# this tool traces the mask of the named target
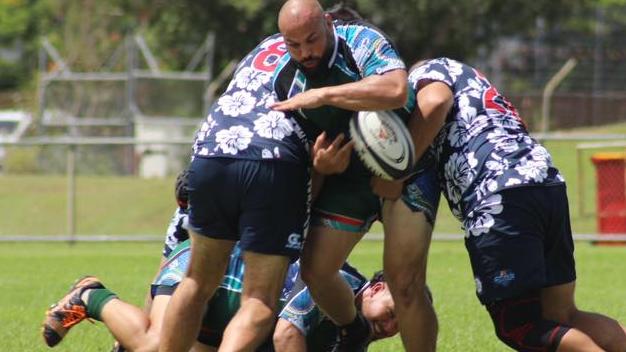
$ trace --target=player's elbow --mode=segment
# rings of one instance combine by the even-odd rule
[[[408,92],[407,85],[404,81],[399,84],[396,84],[394,88],[390,92],[390,102],[394,105],[394,109],[400,108],[404,107],[407,103],[408,99]]]
[[[398,70],[394,71],[386,77],[389,83],[386,90],[390,104],[393,105],[393,109],[404,107],[407,103],[408,99],[408,86],[405,72]]]
[[[454,97],[450,89],[442,83],[435,82],[420,90],[417,94],[417,103],[425,119],[427,119],[434,114],[431,113],[434,112],[438,115],[446,115],[454,103]]]

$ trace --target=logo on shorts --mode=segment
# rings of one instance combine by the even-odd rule
[[[481,280],[477,277],[475,277],[475,280],[476,290],[478,294],[481,294],[483,289]]]
[[[272,159],[274,157],[271,151],[265,148],[264,148],[261,155],[263,159]]]
[[[287,240],[288,243],[285,246],[286,248],[300,250],[302,246],[302,242],[301,239],[302,235],[297,233],[294,233],[290,234]]]
[[[514,281],[516,277],[514,272],[507,270],[500,270],[499,275],[495,276],[493,282],[497,285],[501,286],[506,287],[510,285],[512,281]]]

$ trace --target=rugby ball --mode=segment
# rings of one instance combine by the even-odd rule
[[[355,150],[360,159],[373,174],[387,180],[395,180],[408,176],[412,172],[415,161],[415,155],[414,144],[407,128],[402,120],[393,111],[362,111],[350,120],[350,131],[351,137],[355,142]]]

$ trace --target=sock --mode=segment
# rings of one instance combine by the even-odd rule
[[[91,289],[87,301],[87,315],[91,318],[101,321],[102,320],[100,315],[105,304],[109,302],[111,299],[118,298],[115,294],[109,290],[105,288],[99,289]]]

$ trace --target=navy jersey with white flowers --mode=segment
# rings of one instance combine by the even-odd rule
[[[288,114],[270,109],[269,106],[276,101],[271,82],[271,78],[278,61],[287,52],[281,35],[275,34],[262,42],[240,62],[227,89],[212,106],[206,120],[198,131],[194,148],[194,157],[223,157],[253,160],[268,159],[300,163],[306,162],[308,155],[305,137],[297,122]]]
[[[504,189],[528,185],[564,183],[557,169],[553,167],[551,157],[547,150],[529,135],[527,130],[516,110],[479,71],[465,64],[446,58],[432,59],[416,68],[409,74],[409,82],[416,91],[426,83],[434,81],[442,82],[449,86],[454,96],[454,103],[443,128],[437,136],[433,145],[442,189],[455,216],[463,221],[467,233],[477,235],[487,231],[489,220],[482,215],[500,213],[502,208],[501,197],[496,193]],[[480,220],[476,214],[482,214]]]
[[[320,65],[328,64],[326,68],[320,68],[317,73],[306,76],[296,61],[288,54],[282,57],[279,62],[273,77],[273,84],[279,100],[286,100],[308,89],[338,85],[355,82],[372,75],[380,75],[394,70],[405,69],[405,65],[394,47],[381,31],[363,21],[356,21],[346,22],[338,20],[333,22],[334,34],[334,47],[327,63],[321,61]],[[312,109],[302,109],[298,111],[302,127],[305,131],[308,138],[312,141],[321,131],[326,131],[331,137],[340,133],[349,133],[348,122],[355,112],[327,105]],[[402,118],[407,119],[414,106],[414,94],[409,94],[410,99],[405,109],[395,110]]]

